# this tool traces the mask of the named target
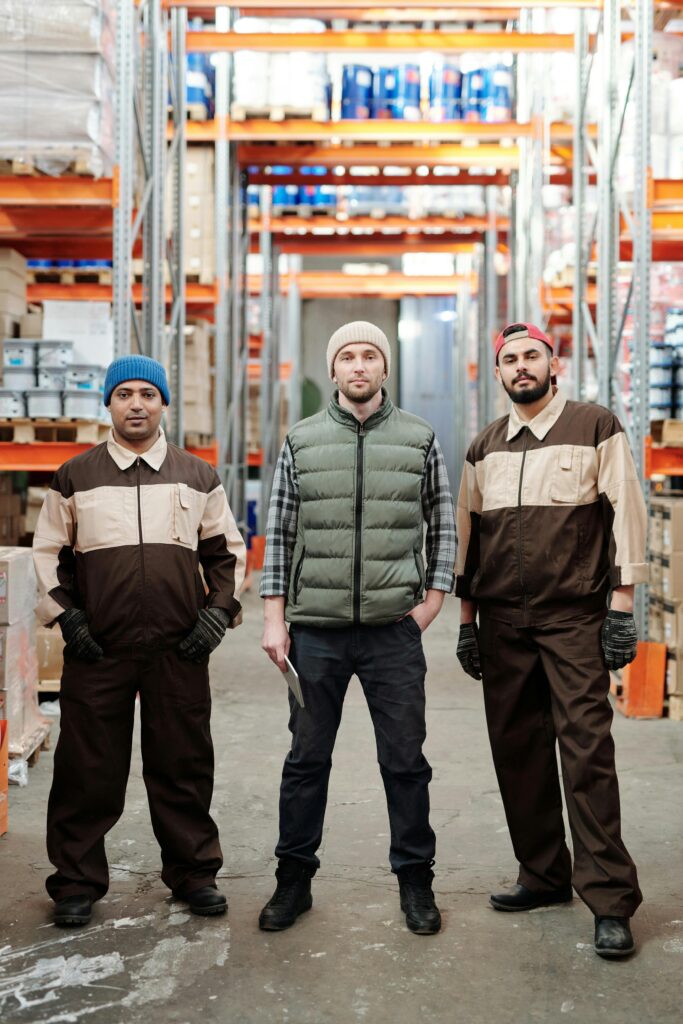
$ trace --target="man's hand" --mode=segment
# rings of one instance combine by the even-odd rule
[[[440,612],[445,596],[443,591],[431,589],[425,592],[425,600],[421,603],[417,605],[408,613],[417,623],[421,631],[424,632],[434,620]]]
[[[611,670],[621,669],[635,659],[637,652],[638,637],[637,630],[633,615],[629,612],[611,608],[608,613],[603,625],[601,637],[605,663],[606,667]]]
[[[86,613],[82,609],[72,608],[63,612],[57,619],[65,642],[65,649],[68,654],[81,661],[92,663],[99,661],[105,656],[102,649],[93,638],[89,630]]]
[[[264,631],[262,641],[262,648],[282,672],[286,670],[285,658],[289,653],[291,642],[284,616],[285,598],[278,596],[264,598]]]
[[[461,623],[456,654],[463,669],[468,675],[476,680],[481,680],[482,676],[478,638],[478,629],[475,622]]]
[[[230,623],[230,616],[223,608],[199,609],[197,621],[192,631],[179,645],[178,650],[180,657],[184,660],[199,663],[209,656],[218,646],[223,638]]]

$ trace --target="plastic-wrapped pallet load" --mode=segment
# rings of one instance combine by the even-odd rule
[[[114,76],[116,0],[69,0],[45,4],[42,0],[0,0],[0,158],[28,161],[43,172],[58,174],[75,161],[94,176],[111,173],[114,159]]]
[[[18,335],[22,317],[26,314],[26,259],[13,249],[0,249],[0,337],[10,338]],[[0,108],[3,103],[0,96]],[[0,129],[0,140],[2,134]]]
[[[187,327],[185,343],[184,385],[184,427],[186,434],[213,435],[213,427],[211,372],[211,329],[207,322],[201,321]]]
[[[325,55],[301,52],[268,54],[249,51],[238,51],[234,58],[234,108],[241,108],[245,113],[278,112],[285,116],[289,113],[311,112],[319,120],[325,120],[329,109],[328,97],[329,91]],[[240,18],[235,23],[234,30],[238,33],[260,33],[264,32],[285,33],[295,32],[316,33],[325,32],[325,23],[312,19],[270,19]]]
[[[31,549],[14,547],[0,548],[0,703],[3,709],[0,715],[8,720],[8,750],[11,758],[26,758],[38,748],[47,736],[50,727],[39,711],[37,696],[38,668],[35,609],[37,598],[36,580]]]

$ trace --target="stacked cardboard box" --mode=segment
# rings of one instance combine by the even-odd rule
[[[29,486],[27,490],[27,498],[26,511],[23,526],[23,534],[34,534],[40,512],[49,488],[47,484],[42,486]]]
[[[656,642],[666,643],[667,648],[667,665],[666,686],[671,716],[675,718],[677,709],[683,707],[683,498],[658,498],[652,498],[650,513],[650,548],[651,552],[650,585],[649,638]]]
[[[49,725],[39,712],[37,697],[38,667],[35,612],[36,598],[36,581],[31,550],[26,548],[7,547],[0,550],[0,718],[8,721],[8,748],[10,757],[27,757],[40,746],[49,731]]]
[[[188,146],[185,167],[184,242],[184,253],[185,273],[203,284],[211,284],[215,276],[215,229],[214,146]],[[172,190],[166,189],[166,225],[172,224]]]
[[[211,327],[207,321],[199,321],[187,327],[185,338],[184,389],[184,428],[186,434],[196,434],[211,436],[214,430],[213,415],[211,340]]]
[[[26,259],[13,249],[0,249],[0,337],[6,338],[18,337],[21,321],[27,310],[26,295]]]
[[[0,547],[14,546],[18,544],[19,537],[23,535],[23,524],[21,512],[21,497],[12,492],[12,478],[10,473],[2,473],[0,477]]]

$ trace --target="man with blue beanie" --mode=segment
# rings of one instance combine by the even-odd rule
[[[210,815],[214,768],[210,723],[209,657],[227,630],[241,623],[240,588],[244,578],[246,552],[217,473],[206,462],[167,442],[160,423],[171,398],[164,366],[147,356],[128,355],[114,361],[107,370],[103,396],[112,418],[110,439],[65,463],[54,476],[34,534],[34,555],[40,590],[38,617],[48,627],[58,622],[66,643],[60,695],[61,729],[54,760],[54,777],[48,805],[47,852],[56,869],[45,885],[55,904],[55,923],[66,927],[88,923],[93,904],[108,892],[109,878],[104,839],[123,811],[131,753],[136,693],[140,695],[143,772],[155,835],[162,849],[162,881],[198,915],[224,914],[228,905],[214,882],[223,860],[216,826]]]

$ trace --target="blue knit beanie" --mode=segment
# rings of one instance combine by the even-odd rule
[[[160,392],[165,405],[170,405],[171,400],[165,368],[161,363],[147,356],[135,354],[131,354],[118,358],[109,365],[105,378],[103,399],[105,407],[109,405],[112,392],[119,385],[127,381],[136,380],[143,380],[155,386]]]

